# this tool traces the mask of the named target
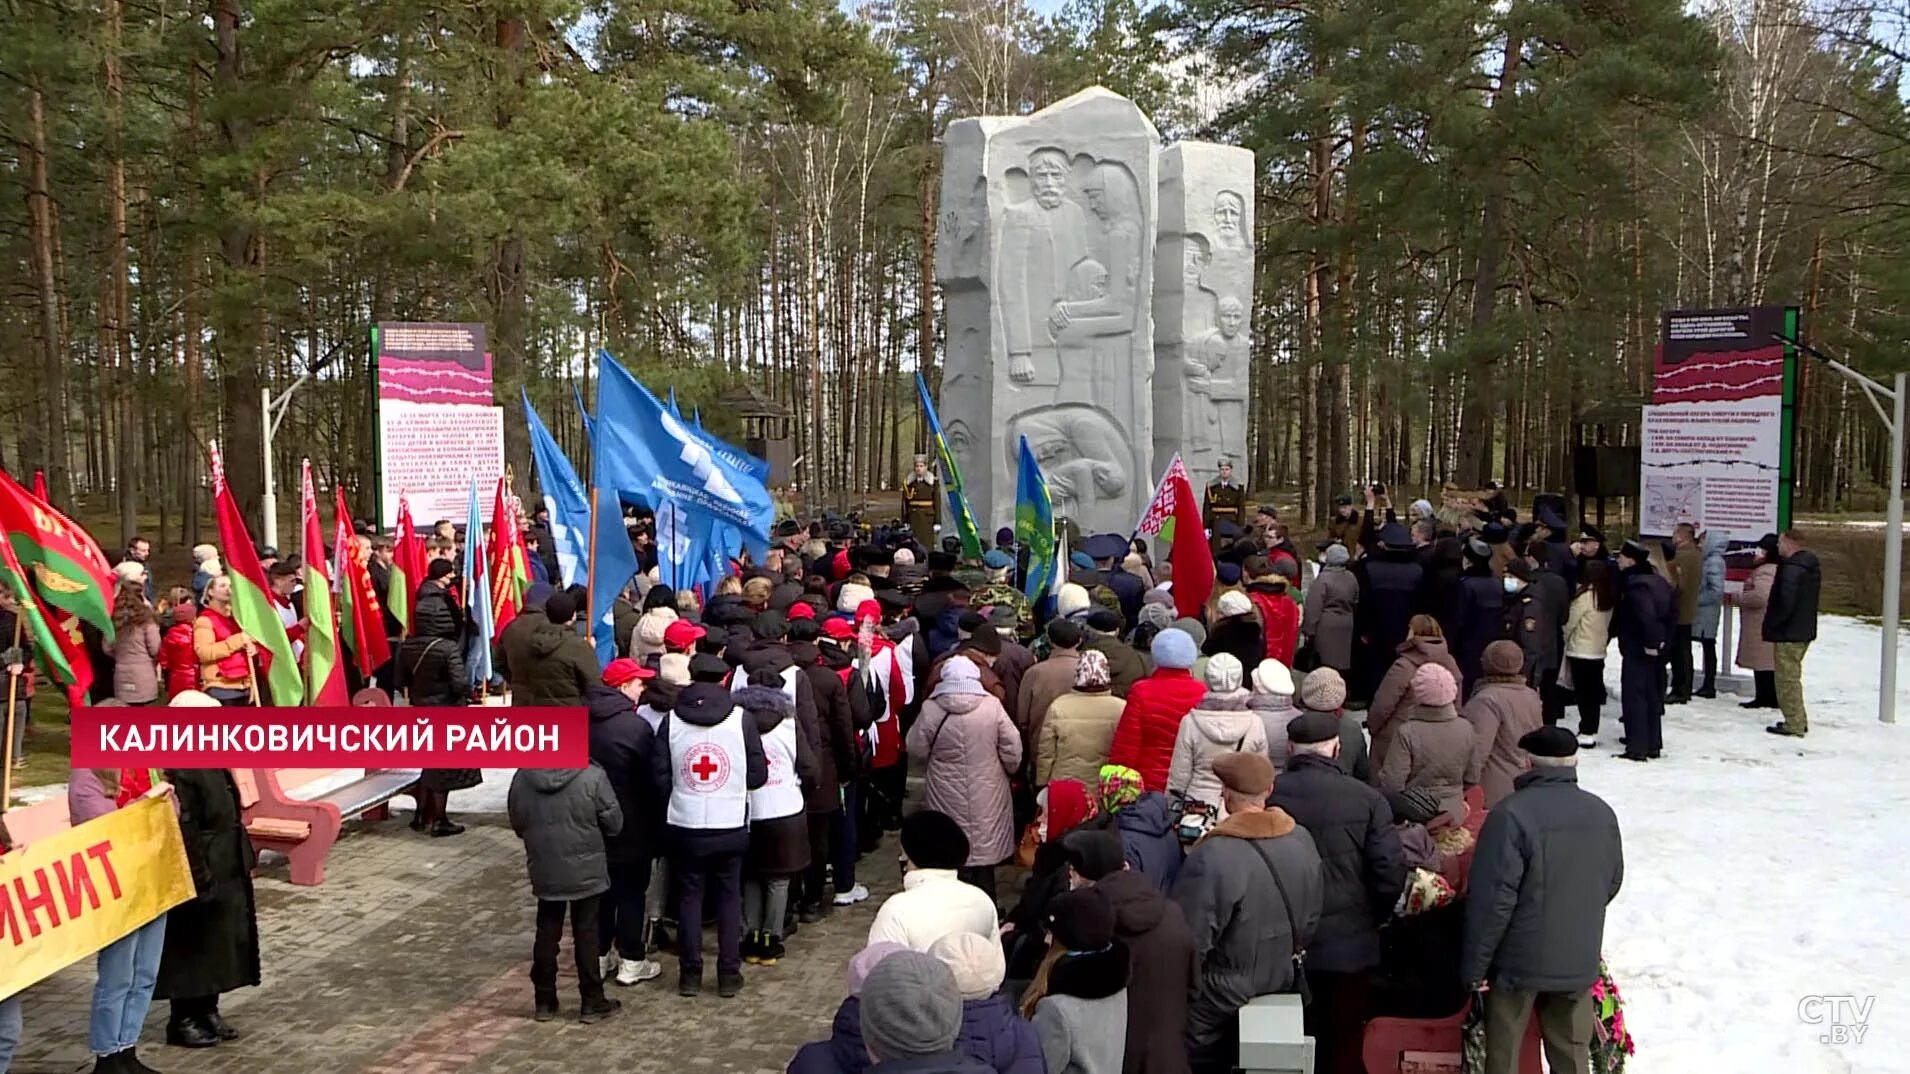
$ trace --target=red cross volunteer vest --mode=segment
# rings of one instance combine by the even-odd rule
[[[774,729],[762,736],[762,744],[767,761],[768,778],[763,787],[749,792],[750,815],[753,820],[775,820],[803,812],[804,802],[796,767],[797,735],[796,719],[792,716],[782,719]]]
[[[746,827],[748,818],[747,764],[742,720],[747,718],[740,706],[735,708],[716,726],[703,727],[670,715],[666,724],[673,778],[667,813],[667,823],[678,828],[716,830]]]

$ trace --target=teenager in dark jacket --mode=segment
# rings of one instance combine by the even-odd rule
[[[1293,754],[1276,780],[1267,804],[1281,808],[1311,835],[1322,864],[1322,905],[1319,926],[1307,951],[1307,973],[1314,997],[1306,1019],[1320,1051],[1315,1069],[1325,1074],[1362,1074],[1360,1041],[1370,1012],[1374,971],[1381,959],[1380,926],[1388,920],[1405,883],[1406,871],[1391,809],[1380,792],[1344,771],[1335,758],[1341,749],[1338,721],[1323,713],[1308,713],[1289,722],[1288,735]]]
[[[581,1003],[581,1020],[587,1024],[615,1015],[621,1004],[603,994],[598,919],[605,892],[610,888],[605,844],[619,835],[624,819],[607,775],[593,763],[581,769],[520,769],[514,777],[508,800],[509,823],[525,845],[531,888],[538,902],[532,969],[536,1021],[548,1021],[557,1015],[557,957],[564,920],[570,918]]]
[[[587,689],[599,681],[599,665],[591,643],[576,631],[575,624],[579,601],[568,592],[558,592],[549,597],[545,604],[545,623],[539,625],[530,636],[527,646],[531,662],[528,673],[512,683],[512,703],[521,706],[581,706]]]
[[[1361,591],[1355,612],[1356,664],[1349,684],[1354,701],[1364,707],[1372,698],[1399,645],[1405,641],[1424,585],[1424,571],[1416,560],[1408,531],[1398,523],[1391,523],[1378,530],[1378,547],[1351,567]]]
[[[1115,914],[1115,939],[1127,947],[1131,964],[1123,1074],[1187,1074],[1189,1068],[1185,1034],[1188,998],[1194,989],[1194,942],[1179,905],[1166,898],[1151,880],[1128,866],[1119,837],[1107,831],[1074,831],[1063,840],[1075,886],[1090,884],[1106,898]]]
[[[1614,812],[1603,800],[1577,786],[1575,736],[1563,727],[1544,727],[1523,737],[1518,746],[1532,757],[1534,768],[1517,779],[1518,789],[1492,811],[1479,834],[1468,885],[1461,978],[1469,986],[1491,985],[1485,994],[1487,1070],[1511,1070],[1535,1006],[1550,1069],[1588,1071],[1592,1020],[1590,988],[1599,973],[1606,907],[1620,889],[1623,877],[1622,839]]]
[[[752,789],[749,801],[750,850],[745,869],[743,954],[746,961],[773,966],[784,957],[783,932],[792,878],[809,868],[811,851],[803,790],[817,781],[816,762],[807,736],[797,722],[793,704],[783,691],[781,676],[765,670],[754,674],[750,685],[735,693],[734,699],[752,721],[765,755],[768,778],[760,788]]]
[[[1621,658],[1621,705],[1625,736],[1624,760],[1644,761],[1657,757],[1662,749],[1662,719],[1665,700],[1665,669],[1662,657],[1678,612],[1670,583],[1651,566],[1648,550],[1634,540],[1624,543],[1617,558],[1621,574],[1620,600],[1613,619],[1613,633],[1618,641]]]
[[[1774,734],[1801,737],[1808,732],[1808,718],[1803,695],[1802,672],[1806,652],[1816,637],[1822,574],[1816,556],[1805,548],[1794,530],[1779,535],[1777,571],[1765,612],[1761,637],[1774,645],[1776,693],[1783,720],[1766,728]]]
[[[625,657],[614,659],[584,697],[589,717],[590,759],[605,771],[624,817],[620,832],[606,840],[609,889],[600,914],[602,974],[626,986],[659,977],[661,965],[646,958],[649,935],[646,896],[661,835],[662,810],[651,774],[655,731],[637,711],[636,703],[656,673]]]
[[[1443,622],[1454,658],[1462,673],[1462,697],[1468,695],[1471,687],[1481,674],[1480,663],[1485,646],[1505,636],[1504,602],[1505,594],[1504,585],[1492,568],[1492,547],[1475,537],[1465,545],[1466,566],[1457,586],[1450,623]]]

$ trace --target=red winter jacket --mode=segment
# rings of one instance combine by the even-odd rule
[[[1109,763],[1133,768],[1141,774],[1147,791],[1165,791],[1180,722],[1205,696],[1207,688],[1186,669],[1161,668],[1131,686],[1109,750]]]
[[[166,696],[168,700],[187,690],[198,690],[200,686],[200,668],[193,642],[193,620],[183,618],[174,622],[163,636],[160,658],[160,666],[163,677]]]
[[[1265,634],[1266,656],[1291,667],[1297,647],[1302,608],[1284,590],[1255,582],[1247,588],[1247,593],[1259,614]]]

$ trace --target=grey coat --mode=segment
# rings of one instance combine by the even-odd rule
[[[1109,996],[1091,999],[1068,995],[1048,995],[1036,1007],[1032,1021],[1042,1046],[1043,1056],[1048,1074],[1122,1074],[1127,1034],[1128,994],[1124,989]]]
[[[1313,838],[1281,809],[1235,814],[1220,823],[1197,844],[1178,873],[1171,895],[1184,913],[1194,941],[1196,980],[1188,1011],[1188,1041],[1197,1052],[1222,1038],[1233,1015],[1255,997],[1288,991],[1295,987],[1293,955],[1312,941],[1322,915],[1322,865]],[[1280,885],[1294,902],[1290,908],[1281,898]],[[1275,884],[1270,870],[1278,870],[1280,886]]]
[[[620,833],[624,818],[606,773],[593,763],[582,769],[520,769],[513,778],[506,803],[512,828],[524,842],[533,895],[543,901],[573,901],[601,894],[609,889],[606,840]]]
[[[1331,667],[1345,674],[1352,669],[1356,610],[1360,594],[1357,578],[1345,566],[1328,566],[1322,568],[1306,590],[1301,629],[1302,634],[1311,639],[1316,657],[1321,666]]]
[[[1491,809],[1514,792],[1514,779],[1530,767],[1529,755],[1517,746],[1520,738],[1543,725],[1541,697],[1521,679],[1505,681],[1490,677],[1481,682],[1462,712],[1474,730],[1474,747],[1465,782],[1482,786],[1486,808]]]
[[[1518,779],[1518,790],[1492,811],[1479,835],[1469,879],[1460,979],[1467,984],[1490,980],[1497,987],[1579,993],[1590,987],[1598,972],[1606,906],[1619,891],[1623,880],[1622,838],[1615,814],[1602,799],[1578,787],[1575,768],[1536,768]]]
[[[1730,539],[1721,531],[1712,531],[1705,534],[1696,619],[1693,628],[1693,638],[1699,640],[1716,640],[1720,632],[1726,571],[1725,552]]]
[[[1412,718],[1397,732],[1397,736],[1376,779],[1376,787],[1387,792],[1422,787],[1437,795],[1448,818],[1457,825],[1467,816],[1462,794],[1473,755],[1474,735],[1472,724],[1460,719],[1451,705],[1429,708],[1419,704]]]

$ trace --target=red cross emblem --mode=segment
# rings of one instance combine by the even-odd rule
[[[732,767],[731,759],[723,748],[712,742],[692,743],[684,753],[680,768],[680,783],[684,790],[698,794],[713,794],[726,786]]]

